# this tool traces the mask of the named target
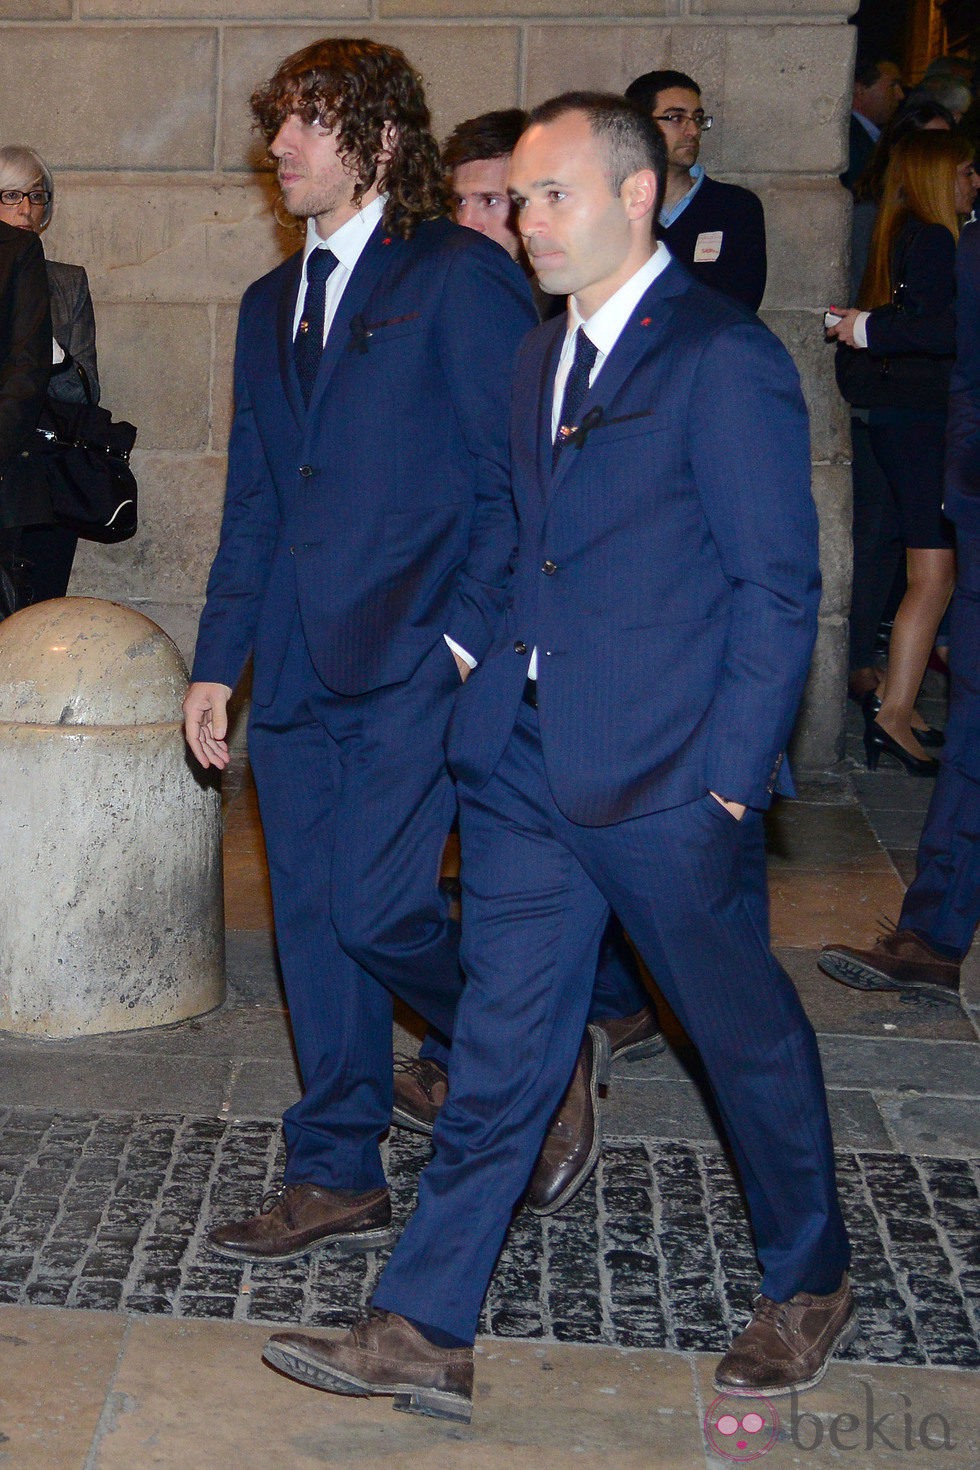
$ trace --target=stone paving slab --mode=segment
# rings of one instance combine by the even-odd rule
[[[335,1259],[326,1252],[278,1266],[229,1262],[208,1252],[203,1233],[214,1219],[248,1214],[282,1171],[282,1146],[279,1126],[263,1120],[222,1120],[159,1115],[69,1116],[20,1108],[0,1115],[0,1303],[117,1310],[153,1315],[336,1327],[348,1325],[369,1298],[386,1253]],[[607,1140],[595,1179],[560,1215],[543,1220],[523,1212],[516,1216],[485,1304],[481,1330],[495,1337],[691,1351],[722,1352],[747,1311],[758,1281],[741,1199],[723,1152],[707,1145],[634,1138]],[[864,1326],[849,1355],[850,1360],[980,1368],[980,1245],[977,1238],[980,1174],[974,1160],[838,1151],[839,1186],[854,1246],[853,1274]],[[414,1135],[392,1134],[386,1162],[397,1219],[408,1218],[430,1145]]]

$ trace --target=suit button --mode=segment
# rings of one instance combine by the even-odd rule
[[[557,564],[548,558],[542,565],[541,569],[544,574],[551,577],[557,570]]]
[[[312,466],[306,464],[299,466],[299,474],[305,478],[311,478],[314,472]]]
[[[517,640],[514,644],[514,649],[515,653],[522,655],[527,652],[527,647],[525,642],[521,640]]]

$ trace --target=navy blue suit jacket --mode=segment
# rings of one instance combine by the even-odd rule
[[[312,662],[326,686],[348,696],[407,679],[445,632],[479,659],[485,652],[501,611],[514,541],[506,424],[509,382],[518,342],[537,321],[524,275],[500,247],[469,230],[438,220],[422,223],[408,242],[377,227],[359,259],[332,324],[307,413],[295,371],[291,332],[303,258],[300,252],[251,286],[242,301],[236,354],[234,415],[224,521],[200,627],[193,678],[235,685],[250,650],[255,654],[254,702],[272,700],[297,604]]]
[[[592,386],[579,421],[600,408],[603,416],[579,447],[566,447],[552,476],[550,427],[554,378],[566,324],[557,319],[531,334],[519,355],[512,411],[512,466],[521,540],[511,604],[489,656],[462,688],[450,729],[449,759],[459,778],[478,787],[491,776],[514,725],[532,647],[539,647],[539,717],[544,760],[552,792],[562,813],[579,824],[601,826],[695,799],[709,790],[760,808],[769,803],[808,670],[815,634],[820,584],[806,414],[795,369],[785,349],[757,318],[695,281],[673,261],[646,292]]]

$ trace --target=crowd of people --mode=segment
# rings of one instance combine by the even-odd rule
[[[208,1241],[225,1258],[274,1262],[395,1245],[367,1312],[340,1341],[276,1333],[264,1357],[287,1375],[328,1392],[389,1395],[410,1411],[466,1420],[472,1411],[473,1343],[484,1294],[514,1208],[560,1211],[590,1176],[600,1151],[599,1094],[612,1060],[654,1055],[665,1044],[633,945],[699,1051],[740,1174],[763,1278],[749,1320],[715,1370],[719,1393],[769,1396],[811,1388],[858,1328],[814,1029],[770,948],[762,816],[774,795],[794,791],[784,755],[813,653],[820,584],[806,411],[789,354],[756,316],[766,282],[765,220],[757,195],[706,175],[699,149],[712,121],[695,78],[676,70],[649,71],[620,95],[583,91],[465,121],[438,151],[420,79],[399,50],[368,41],[335,38],[289,56],[250,99],[288,213],[304,227],[303,248],[247,290],[239,317],[226,503],[184,708],[186,741],[202,768],[228,766],[228,702],[250,656],[254,667],[248,741],[266,840],[279,952],[304,1091],[285,1117],[286,1175],[248,1219],[214,1222]],[[853,301],[826,316],[855,433],[855,593],[850,688],[864,705],[868,765],[894,756],[913,774],[935,775],[940,732],[927,728],[914,702],[956,578],[950,517],[976,515],[976,385],[967,341],[954,384],[956,270],[964,299],[977,285],[956,238],[977,190],[970,149],[955,128],[967,99],[935,73],[932,97],[903,100],[897,67],[858,64],[849,185],[866,257]],[[81,268],[51,265],[47,288],[36,236],[51,215],[51,174],[31,149],[0,149],[0,273],[14,392],[0,394],[4,486],[43,401],[77,361],[97,384],[91,303]],[[966,694],[954,709],[920,891],[898,925],[903,944],[921,943],[947,967],[938,981],[895,981],[944,991],[977,889],[975,862],[958,889],[957,924],[922,917],[950,888],[946,845],[969,824],[977,715]],[[391,1122],[433,1135],[415,1214],[398,1235],[378,1146]],[[9,523],[34,564],[34,597],[66,585],[72,555],[27,496]],[[419,1058],[391,1058],[392,996],[403,998],[429,1025]],[[966,556],[949,636],[958,669],[976,612],[976,556]],[[944,501],[944,428],[949,402],[959,403],[962,508]],[[462,852],[462,925],[437,882],[443,844],[457,818]],[[901,549],[906,565],[884,670],[874,652]],[[858,951],[824,965],[847,984],[870,984]]]

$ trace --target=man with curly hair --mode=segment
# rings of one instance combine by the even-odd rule
[[[461,986],[457,932],[438,887],[439,858],[454,815],[454,793],[444,762],[443,737],[456,691],[487,649],[503,603],[515,533],[509,482],[506,405],[516,348],[536,320],[524,274],[496,245],[447,221],[441,167],[420,79],[401,52],[365,39],[321,40],[286,59],[251,102],[274,161],[285,209],[306,224],[304,249],[248,288],[240,313],[225,512],[184,709],[188,745],[204,768],[228,766],[227,704],[249,654],[255,659],[249,744],[268,852],[278,944],[304,1092],[284,1118],[287,1158],[284,1181],[253,1217],[215,1227],[210,1244],[231,1258],[286,1261],[324,1244],[345,1252],[388,1244],[395,1236],[378,1142],[390,1123],[392,991],[447,1035]]]

